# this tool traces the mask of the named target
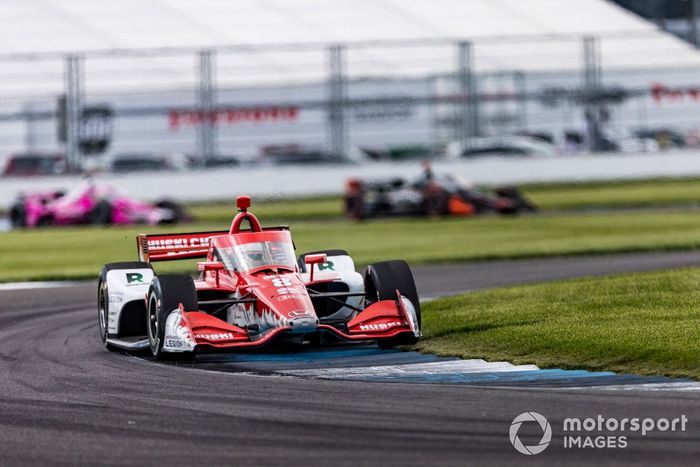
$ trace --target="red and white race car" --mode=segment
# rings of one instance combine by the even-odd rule
[[[416,343],[420,336],[420,303],[410,268],[404,261],[396,260],[372,264],[366,268],[364,275],[356,272],[352,258],[342,249],[307,253],[297,258],[289,229],[285,226],[262,228],[257,218],[249,211],[250,197],[238,197],[238,212],[228,231],[156,235],[138,235],[137,240],[140,262],[113,263],[105,265],[99,277],[98,292],[98,315],[101,338],[107,348],[150,349],[155,358],[191,358],[196,352],[223,351],[261,347],[271,343],[318,344],[341,341],[375,341],[383,348]],[[187,275],[162,275],[154,273],[151,262],[193,258],[207,259],[198,263],[199,277],[194,279]],[[247,230],[241,228],[244,221],[250,226]]]

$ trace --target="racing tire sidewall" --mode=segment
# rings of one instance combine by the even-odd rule
[[[105,348],[111,351],[117,349],[108,343],[109,329],[108,324],[109,302],[109,292],[107,287],[106,278],[107,268],[105,267],[101,272],[98,281],[97,295],[98,325],[98,333],[99,331],[101,341]]]
[[[411,301],[415,309],[419,326],[420,324],[420,302],[412,273],[408,264],[402,260],[391,260],[370,264],[365,271],[365,289],[368,295],[371,299],[382,300],[396,300],[396,290]]]
[[[347,216],[352,219],[357,220],[362,220],[366,218],[366,209],[363,195],[355,195],[353,196],[347,196],[345,199],[345,208]]]
[[[421,317],[420,302],[412,273],[408,264],[402,260],[393,260],[370,264],[365,271],[365,288],[366,296],[373,300],[396,300],[396,289],[413,304],[418,328],[421,329]],[[402,334],[390,339],[377,340],[378,347],[386,349],[399,345],[414,345],[419,339],[414,335]]]
[[[154,278],[148,294],[147,317],[147,330],[151,352],[154,358],[158,360],[163,356],[162,348],[163,344],[165,327],[164,322],[167,317],[163,316],[162,304],[162,291],[158,279]]]
[[[430,217],[444,217],[449,215],[449,194],[444,191],[436,191],[438,192],[429,193],[424,197],[422,209],[425,216]]]
[[[147,304],[146,323],[151,353],[156,360],[173,359],[180,360],[192,358],[193,352],[171,353],[163,352],[163,347],[165,335],[165,324],[170,313],[182,304],[186,310],[192,310],[198,308],[196,292],[192,278],[185,275],[164,275],[153,277],[147,296]]]
[[[26,227],[26,210],[24,204],[16,204],[11,208],[10,215],[10,220],[12,228],[22,228]]]
[[[101,273],[98,284],[98,320],[100,337],[103,344],[106,345],[108,333],[108,326],[107,322],[108,314],[108,308],[109,306],[107,285],[105,279],[104,274]]]
[[[163,209],[170,210],[173,216],[172,219],[161,221],[162,224],[176,224],[183,221],[185,218],[185,212],[183,206],[176,202],[171,200],[162,200],[155,204],[157,208]]]
[[[93,225],[110,225],[112,222],[112,207],[110,203],[106,200],[102,200],[98,202],[88,214],[88,222]]]

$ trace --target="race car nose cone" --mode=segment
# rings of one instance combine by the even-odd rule
[[[319,321],[316,317],[308,316],[302,316],[304,317],[290,318],[287,323],[293,333],[306,333],[315,331],[317,327]]]

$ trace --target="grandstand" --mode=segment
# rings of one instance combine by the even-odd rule
[[[315,45],[343,43],[366,44],[352,49],[347,58],[347,72],[350,76],[417,75],[453,72],[455,51],[444,44],[468,39],[482,45],[475,61],[476,71],[580,69],[580,48],[570,43],[586,35],[605,37],[600,58],[603,68],[699,65],[700,56],[692,47],[610,2],[599,0],[359,0],[351,2],[337,0],[123,0],[116,2],[97,2],[89,0],[3,0],[0,12],[0,55],[3,59],[0,86],[2,94],[21,90],[60,91],[62,62],[48,59],[68,53],[81,53],[94,60],[87,68],[86,87],[101,90],[137,86],[186,86],[196,82],[195,64],[190,52],[204,48],[219,48],[224,52],[217,58],[218,78],[220,85],[322,79],[326,76],[326,57]],[[9,60],[34,58],[30,66],[23,60]],[[126,51],[140,51],[137,57]]]
[[[671,86],[692,84],[700,66],[700,55],[693,47],[612,3],[602,0],[375,0],[124,0],[117,2],[97,2],[89,0],[3,0],[0,15],[0,155],[26,148],[56,149],[54,113],[57,98],[67,92],[67,63],[77,63],[73,84],[78,80],[82,103],[109,103],[118,116],[112,150],[129,150],[203,152],[194,129],[167,126],[173,109],[202,108],[203,69],[214,96],[207,105],[297,108],[304,108],[296,122],[276,120],[249,122],[244,119],[233,129],[222,129],[216,137],[220,147],[251,153],[264,144],[306,143],[328,146],[326,105],[331,45],[344,45],[340,70],[350,98],[376,99],[407,96],[419,103],[406,110],[354,112],[362,117],[345,124],[350,144],[372,145],[440,142],[454,137],[454,128],[443,131],[455,106],[425,106],[425,102],[458,92],[454,74],[462,66],[479,78],[479,90],[489,95],[514,96],[533,89],[581,86],[583,69],[591,65],[600,69],[606,84],[631,86],[640,94],[657,81]],[[527,127],[531,129],[582,125],[580,113],[560,108],[556,112],[515,99],[496,105],[483,105],[479,111],[485,114],[480,131],[491,133]],[[686,114],[694,119],[693,110],[646,117],[654,124]],[[595,38],[594,63],[585,63],[583,40]],[[364,117],[394,113],[410,116],[402,121],[373,121]],[[649,103],[638,101],[621,117],[624,123]],[[469,57],[460,56],[459,44],[469,43]]]

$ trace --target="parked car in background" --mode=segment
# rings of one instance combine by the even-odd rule
[[[554,145],[539,138],[527,136],[501,136],[499,137],[484,137],[472,138],[465,144],[458,142],[453,142],[448,144],[446,152],[448,157],[457,158],[467,158],[489,156],[498,156],[551,157],[556,155],[556,149]]]
[[[3,176],[32,176],[55,175],[65,173],[66,167],[63,155],[59,153],[43,152],[28,152],[26,153],[19,153],[11,155],[7,160],[2,173]]]
[[[173,171],[183,169],[185,164],[183,155],[177,154],[164,154],[142,153],[120,153],[111,157],[109,164],[109,171],[116,173],[124,173],[146,171]]]
[[[550,132],[544,131],[529,131],[523,130],[525,131],[519,131],[515,133],[515,136],[519,136],[529,138],[546,143],[552,144],[556,143],[554,134]]]
[[[207,168],[230,167],[236,167],[242,165],[242,158],[237,156],[229,155],[216,155],[209,158],[204,162],[202,156],[188,155],[186,158],[186,164],[188,168]]]
[[[444,148],[417,144],[413,145],[391,146],[385,149],[369,148],[364,147],[361,149],[369,160],[386,161],[419,160],[424,160],[438,158],[444,156]]]
[[[69,192],[56,190],[34,193],[21,193],[10,208],[10,220],[13,228],[29,228],[53,225],[72,225],[89,224],[96,225],[171,224],[186,220],[187,217],[183,208],[180,204],[171,200],[163,200],[153,204],[141,202],[125,196],[110,186],[96,185],[89,182]]]
[[[318,164],[331,163],[331,164],[348,162],[350,159],[342,155],[334,154],[323,149],[317,148],[306,147],[299,145],[285,145],[275,146],[267,146],[262,148],[259,159],[261,163],[276,165],[307,164]]]
[[[681,148],[687,146],[686,138],[679,132],[671,129],[663,128],[649,128],[645,129],[638,129],[633,132],[639,139],[651,139],[656,142],[660,150],[675,148]]]

